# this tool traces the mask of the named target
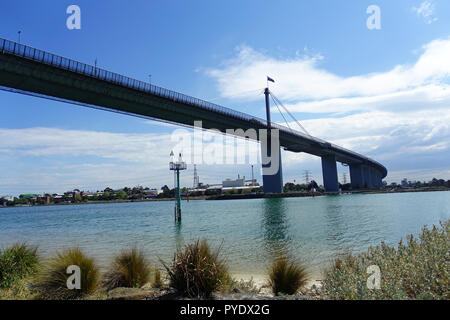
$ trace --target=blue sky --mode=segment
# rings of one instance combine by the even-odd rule
[[[450,3],[444,0],[416,1],[271,1],[263,4],[259,1],[31,1],[18,0],[0,2],[0,37],[17,40],[17,31],[22,29],[22,43],[91,64],[97,59],[100,67],[146,81],[152,76],[152,83],[264,118],[263,95],[257,91],[265,86],[265,74],[277,80],[271,89],[297,117],[311,134],[368,155],[385,164],[390,172],[387,181],[398,181],[402,178],[428,180],[435,176],[450,179],[450,89],[449,85],[450,27]],[[92,190],[138,185],[158,187],[173,181],[167,168],[168,156],[175,143],[169,140],[175,128],[137,118],[4,92],[0,92],[0,164],[3,169],[0,179],[0,195],[30,192],[62,192],[76,187]],[[283,153],[284,181],[301,181],[303,169],[311,170],[314,178],[321,182],[320,160],[310,155]],[[251,174],[250,165],[211,165],[199,164],[198,168],[201,182],[216,183],[228,177]],[[81,30],[68,30],[66,9],[71,3],[81,7]],[[366,27],[367,7],[374,4],[381,8],[381,30],[370,30]],[[191,165],[181,180],[185,186],[192,185],[193,171]],[[282,122],[277,110],[272,110],[274,120]],[[340,178],[347,168],[339,166]]]

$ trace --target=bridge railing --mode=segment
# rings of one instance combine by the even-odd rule
[[[101,80],[136,90],[176,101],[216,112],[239,119],[247,121],[256,121],[267,127],[267,121],[261,118],[256,117],[200,99],[193,97],[168,89],[122,75],[80,62],[15,42],[6,39],[0,38],[0,48],[1,52],[42,63]],[[324,140],[309,136],[303,133],[272,122],[272,127],[286,133],[293,133],[309,140],[313,140],[319,143],[327,143]],[[360,158],[364,158],[370,161],[378,164],[382,167],[383,166],[375,161],[351,151],[335,145],[330,144],[330,146]]]
[[[176,101],[217,112],[240,119],[248,121],[258,121],[263,125],[267,126],[266,120],[259,118],[200,99],[158,86],[112,72],[90,65],[60,56],[50,53],[12,41],[0,38],[0,49],[5,53],[17,56],[81,74],[129,88]],[[293,130],[291,130],[284,126],[272,123],[272,126],[284,131],[295,131],[295,133],[307,137],[303,133]]]

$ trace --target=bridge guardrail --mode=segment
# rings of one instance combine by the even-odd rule
[[[194,106],[217,112],[243,120],[247,121],[256,120],[267,126],[267,121],[263,119],[200,99],[193,97],[162,87],[138,80],[74,60],[50,53],[6,39],[0,38],[0,48],[3,53],[14,55],[24,58],[71,71],[132,89],[180,102],[190,104]],[[296,130],[291,129],[279,124],[272,123],[272,127],[289,134],[293,133],[307,139],[320,143],[325,143],[326,141],[314,137],[308,136]],[[330,145],[339,150],[344,151],[359,158],[363,158],[376,164],[384,168],[380,163],[349,150],[333,144]]]
[[[186,103],[232,116],[248,121],[255,119],[261,122],[262,124],[267,125],[266,120],[259,118],[228,108],[200,99],[193,97],[168,89],[112,72],[90,65],[67,58],[50,53],[5,39],[0,38],[0,47],[3,52],[49,65],[85,75],[129,88],[170,99],[179,102]],[[272,126],[284,130],[289,128],[273,123]],[[304,135],[300,132],[295,132],[301,135]]]

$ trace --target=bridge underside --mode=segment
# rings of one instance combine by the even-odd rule
[[[49,64],[36,61],[0,51],[0,86],[28,92],[79,104],[97,106],[112,111],[141,116],[193,127],[195,121],[202,121],[203,129],[216,129],[224,133],[230,129],[256,130],[267,129],[267,125],[257,118],[245,119],[230,113],[202,108],[191,102],[150,93],[137,89],[113,83],[110,79],[105,80]],[[387,170],[379,164],[367,158],[319,139],[286,130],[280,130],[280,146],[290,152],[304,152],[321,157],[324,181],[325,191],[338,191],[336,162],[347,163],[350,167],[350,175],[353,188],[372,187],[381,187],[381,181],[387,174]],[[268,190],[280,190],[279,185],[282,181],[281,156],[280,154],[280,170],[275,176],[264,181],[264,188]]]

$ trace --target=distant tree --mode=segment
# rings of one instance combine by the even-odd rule
[[[81,202],[83,199],[80,194],[76,194],[74,198],[74,202]]]
[[[127,195],[127,193],[123,190],[121,190],[117,192],[117,195],[118,199],[125,199]]]
[[[295,186],[294,183],[288,182],[284,185],[284,192],[290,192],[295,190]]]
[[[110,193],[107,191],[105,191],[102,196],[102,199],[105,200],[110,200]]]
[[[166,198],[172,197],[171,196],[172,192],[171,191],[167,185],[165,185],[160,189],[164,192],[161,193],[161,197]]]
[[[206,195],[219,195],[221,192],[221,190],[219,189],[206,189],[205,194]]]
[[[318,188],[319,190],[319,187],[317,183],[313,180],[309,183],[308,188],[308,190],[310,190],[314,188],[317,190]]]
[[[19,198],[15,197],[14,199],[14,203],[15,205],[18,204],[28,204],[28,199],[24,198]]]
[[[349,183],[343,184],[339,183],[339,186],[342,191],[347,191],[351,190],[351,183]]]

